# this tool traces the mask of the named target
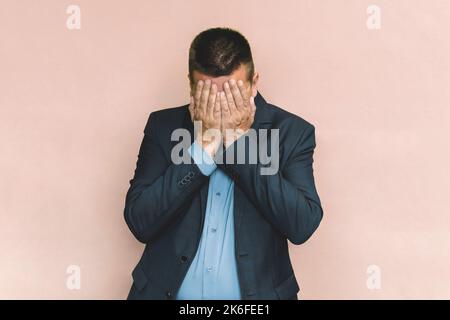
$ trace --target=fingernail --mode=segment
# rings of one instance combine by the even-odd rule
[[[230,84],[235,84],[235,80],[233,79],[231,79],[229,80]]]
[[[229,86],[228,82],[225,82],[224,85],[224,87],[228,88]]]
[[[210,79],[208,79],[204,82],[208,85],[211,83]]]
[[[243,81],[241,80],[239,80],[238,83],[238,85],[242,86],[243,85]]]

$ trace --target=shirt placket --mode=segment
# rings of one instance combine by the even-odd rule
[[[206,298],[211,298],[213,294],[214,290],[215,277],[217,270],[217,252],[220,251],[217,233],[219,221],[219,209],[223,207],[221,200],[222,193],[219,186],[215,183],[216,179],[212,178],[212,185],[211,192],[213,196],[211,198],[211,210],[208,219],[207,234],[204,265],[204,286],[203,291],[205,294]]]

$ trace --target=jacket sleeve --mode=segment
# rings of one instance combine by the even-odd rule
[[[192,199],[200,188],[208,179],[199,169],[195,163],[189,163],[175,164],[166,160],[157,135],[158,131],[154,114],[151,114],[144,131],[144,137],[140,147],[135,172],[126,196],[124,214],[126,223],[133,234],[140,242],[149,243],[180,213],[185,206],[189,205]]]
[[[314,126],[308,124],[294,148],[282,170],[272,175],[261,175],[261,163],[251,164],[238,164],[236,160],[231,163],[225,160],[218,166],[228,174],[249,198],[252,202],[273,226],[294,244],[302,244],[312,235],[319,225],[323,215],[320,199],[316,191],[313,174],[313,155],[315,144]],[[223,159],[227,159],[227,148],[223,155]],[[233,147],[237,143],[235,141],[229,148]],[[245,148],[248,155],[248,143]],[[243,139],[243,136],[238,139]]]

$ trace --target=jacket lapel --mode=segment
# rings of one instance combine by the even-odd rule
[[[204,221],[204,217],[205,215],[207,202],[208,192],[209,182],[208,182],[203,185],[200,189],[200,203],[201,217],[202,221]],[[194,128],[193,123],[190,117],[190,114],[188,109],[189,105],[185,106],[186,113],[184,118],[183,127],[184,128],[188,130],[190,134],[191,143],[195,142],[194,141]],[[209,181],[209,177],[208,180]]]
[[[255,130],[266,128],[270,128],[271,120],[270,113],[266,101],[258,91],[255,100],[256,110],[255,114],[255,118],[251,128]],[[240,198],[245,196],[240,188],[235,184],[234,193],[234,204],[235,226],[235,232],[238,233],[242,219],[245,212],[242,207],[243,202],[244,201]]]

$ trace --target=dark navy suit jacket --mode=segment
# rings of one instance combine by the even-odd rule
[[[240,164],[227,162],[217,166],[234,180],[235,247],[240,289],[242,299],[295,299],[299,290],[288,253],[288,240],[294,244],[302,244],[312,235],[319,225],[323,215],[320,200],[315,187],[313,172],[313,154],[315,146],[315,127],[303,119],[269,103],[258,93],[255,98],[256,112],[252,129],[279,129],[279,172],[273,175],[261,175],[261,163]],[[144,136],[139,152],[136,169],[127,194],[124,213],[126,222],[131,231],[139,241],[146,244],[143,255],[132,273],[133,283],[127,299],[174,299],[195,254],[200,240],[205,212],[209,177],[204,176],[195,163],[174,164],[171,160],[171,151],[178,141],[171,141],[171,133],[178,128],[189,129],[193,140],[193,127],[187,105],[151,113],[144,131]],[[228,149],[223,151],[226,157]]]

